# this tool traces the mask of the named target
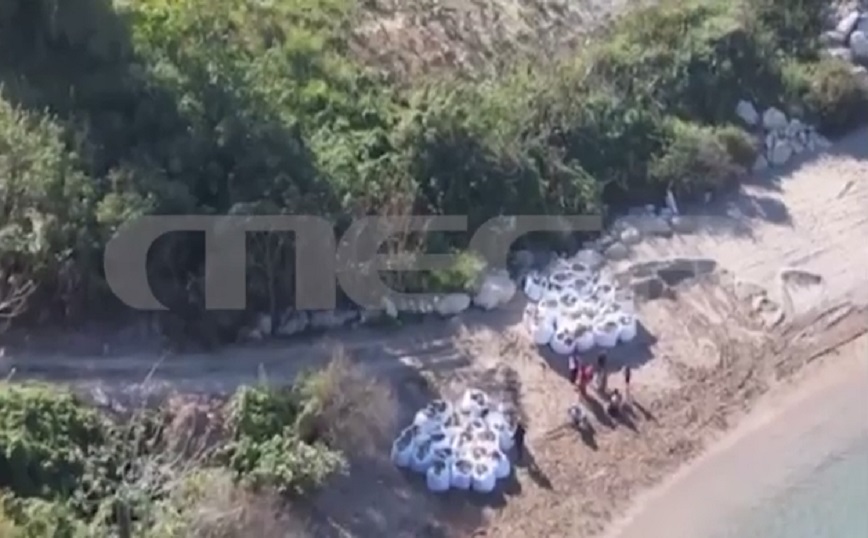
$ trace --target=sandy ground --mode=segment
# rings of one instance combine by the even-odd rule
[[[709,535],[726,518],[771,496],[812,470],[815,466],[868,436],[868,420],[862,412],[868,404],[868,337],[863,337],[838,349],[837,353],[803,369],[795,378],[770,391],[735,429],[706,453],[650,493],[642,495],[628,514],[607,532],[609,538],[636,538],[649,535],[676,538],[690,538]]]
[[[434,320],[398,330],[359,330],[322,338],[222,350],[212,355],[160,356],[148,353],[70,357],[68,348],[54,354],[7,353],[0,363],[19,378],[39,378],[69,382],[91,391],[137,392],[149,371],[159,363],[147,388],[160,385],[183,391],[223,391],[264,378],[271,382],[287,382],[301,369],[323,364],[337,341],[374,375],[392,383],[404,419],[430,397],[453,396],[473,385],[514,401],[528,419],[530,458],[499,493],[482,499],[457,492],[438,497],[427,492],[419,477],[406,475],[389,464],[385,445],[380,458],[356,460],[350,476],[339,478],[312,501],[317,537],[420,536],[592,536],[625,512],[641,493],[655,486],[733,427],[767,390],[868,331],[868,248],[868,132],[860,132],[837,144],[830,153],[796,165],[777,178],[762,178],[734,197],[695,210],[700,226],[695,234],[647,241],[625,265],[679,255],[715,260],[719,271],[679,284],[665,297],[639,305],[644,332],[634,343],[611,352],[614,367],[629,363],[637,367],[634,379],[635,413],[618,424],[598,415],[593,436],[583,438],[565,425],[567,407],[576,397],[565,378],[566,362],[534,347],[519,322],[523,302],[518,298],[509,309],[493,313],[470,312],[449,321]],[[787,315],[771,327],[745,289],[766,290]],[[799,269],[782,279],[781,270]]]

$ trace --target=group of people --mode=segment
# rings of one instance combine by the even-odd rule
[[[569,413],[575,425],[579,427],[585,427],[589,425],[587,412],[582,404],[586,403],[590,398],[588,388],[596,379],[596,392],[605,403],[607,413],[616,418],[624,411],[625,407],[631,405],[630,386],[632,371],[628,365],[623,371],[624,378],[623,393],[617,389],[609,390],[608,384],[609,378],[607,357],[604,353],[598,356],[595,364],[583,360],[577,353],[569,357],[569,381],[576,387],[581,399],[581,404],[570,407]],[[524,424],[519,422],[514,434],[514,443],[518,460],[522,461],[526,431]]]
[[[584,361],[577,353],[569,357],[569,380],[577,389],[583,403],[589,399],[588,388],[596,379],[596,387],[598,395],[605,403],[607,412],[615,418],[622,412],[625,405],[629,405],[630,399],[630,384],[632,372],[630,367],[624,367],[624,394],[618,389],[609,390],[608,383],[609,375],[607,367],[607,355],[601,354],[597,357],[596,364]],[[587,417],[582,406],[578,405],[570,408],[570,414],[578,426],[586,423]]]

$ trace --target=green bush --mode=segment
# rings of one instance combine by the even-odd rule
[[[819,130],[830,135],[840,135],[868,122],[868,89],[852,71],[852,65],[837,59],[825,59],[805,67],[806,77],[804,99],[807,113],[816,123]]]
[[[747,169],[753,166],[759,154],[759,147],[762,142],[754,138],[742,128],[732,125],[726,125],[716,129],[716,134],[718,138],[722,143],[735,164]]]
[[[58,388],[40,385],[13,385],[5,383],[0,385],[0,486],[21,497],[61,498],[70,496],[84,487],[90,459],[97,455],[106,441],[105,423],[94,409],[88,407],[70,393]]]
[[[774,38],[776,46],[786,53],[795,55],[799,57],[815,57],[818,48],[818,39],[825,28],[824,24],[830,3],[826,0],[751,0],[745,3],[747,12],[746,16],[756,21],[760,26],[769,31]]]
[[[232,437],[223,450],[223,456],[228,465],[242,481],[254,487],[272,487],[282,492],[300,492],[319,485],[332,474],[343,469],[345,463],[342,455],[316,439],[301,439],[295,427],[300,405],[294,390],[264,387],[243,387],[234,396],[230,404],[230,426]]]
[[[707,191],[724,189],[732,185],[736,179],[745,173],[744,167],[737,164],[731,155],[726,144],[716,129],[678,120],[671,122],[671,139],[664,152],[651,162],[651,177],[662,186],[671,188],[677,194],[689,196],[699,195]]]

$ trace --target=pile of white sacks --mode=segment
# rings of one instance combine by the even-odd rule
[[[392,445],[391,458],[395,465],[425,475],[428,489],[433,492],[444,492],[451,488],[486,493],[494,490],[497,480],[508,477],[511,472],[511,464],[506,454],[512,447],[516,421],[514,413],[504,404],[495,402],[483,391],[470,389],[455,403],[444,400],[434,400],[417,413],[412,424],[403,430]]]
[[[761,128],[764,134],[763,142],[764,152],[758,158],[754,167],[754,171],[761,171],[769,166],[780,166],[785,164],[795,155],[829,148],[832,144],[812,127],[803,123],[797,119],[788,119],[785,113],[776,108],[772,107],[760,114],[751,102],[743,100],[739,102],[736,108],[736,114],[750,127]]]
[[[581,251],[571,258],[558,258],[546,271],[530,273],[525,279],[524,292],[532,302],[525,308],[524,321],[536,344],[549,345],[555,353],[563,355],[588,351],[594,347],[611,348],[622,342],[628,342],[637,336],[637,322],[632,291],[619,289],[611,275],[599,269],[601,265],[599,255],[593,251]]]

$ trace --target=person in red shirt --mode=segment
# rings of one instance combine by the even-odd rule
[[[590,364],[583,364],[581,368],[579,375],[578,387],[580,394],[583,398],[587,398],[587,389],[588,385],[592,382],[594,375],[594,367]]]

